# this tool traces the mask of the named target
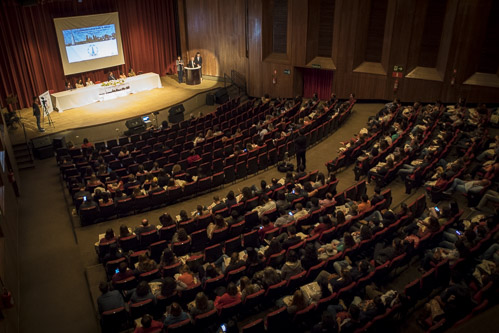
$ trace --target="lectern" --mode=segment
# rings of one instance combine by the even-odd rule
[[[185,70],[185,74],[186,84],[189,85],[197,85],[201,83],[201,67],[191,68],[185,67],[184,70]]]

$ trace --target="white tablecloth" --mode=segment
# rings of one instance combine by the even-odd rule
[[[113,97],[115,98],[130,94],[162,87],[160,76],[155,73],[148,73],[126,78],[125,83],[126,86],[130,85],[130,88],[116,93],[102,95],[103,91],[110,87],[103,87],[99,84],[71,90],[67,91],[58,92],[51,95],[53,105],[61,111],[86,105],[91,104],[95,102],[109,99]]]

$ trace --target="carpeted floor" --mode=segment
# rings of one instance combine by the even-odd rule
[[[103,266],[98,263],[94,245],[97,240],[97,235],[110,227],[117,231],[122,223],[132,227],[139,224],[142,218],[147,218],[153,223],[157,223],[159,215],[166,211],[175,216],[182,209],[192,212],[197,204],[211,204],[213,195],[225,196],[229,190],[238,191],[245,186],[259,183],[261,179],[269,180],[273,177],[283,176],[275,168],[271,168],[236,184],[165,208],[81,228],[79,224],[78,218],[72,215],[72,207],[67,206],[68,192],[61,186],[59,171],[53,158],[36,162],[36,168],[21,172],[22,192],[22,211],[20,219],[20,236],[21,260],[20,264],[21,310],[21,332],[69,332],[76,333],[99,332],[98,320],[95,309],[95,299],[99,296],[98,283],[106,277]],[[308,172],[316,169],[326,173],[325,162],[337,156],[339,142],[349,138],[365,126],[368,117],[376,113],[382,104],[358,104],[354,107],[352,116],[330,137],[308,150],[307,155]],[[391,184],[393,200],[392,207],[396,207],[404,200],[412,201],[421,193],[421,189],[408,197],[404,192],[403,184],[398,180]],[[338,174],[339,181],[338,192],[355,183],[351,167]],[[368,195],[372,195],[374,186],[368,185]],[[403,331],[418,331],[416,327],[408,327]]]

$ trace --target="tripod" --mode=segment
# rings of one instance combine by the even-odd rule
[[[47,108],[45,99],[42,98],[43,114],[47,117],[49,126],[51,126],[55,128],[55,126],[51,118],[50,113],[49,113]],[[41,122],[44,123],[44,120]]]

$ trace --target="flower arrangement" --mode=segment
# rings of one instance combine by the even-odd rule
[[[116,79],[118,80],[113,80],[105,82],[104,82],[100,85],[103,87],[108,87],[121,85],[125,84],[125,79]]]

